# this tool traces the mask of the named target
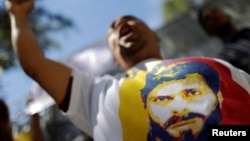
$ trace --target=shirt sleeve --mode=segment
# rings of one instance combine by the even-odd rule
[[[93,84],[94,80],[94,77],[79,72],[75,70],[72,72],[73,80],[71,88],[70,100],[68,109],[65,114],[67,115],[72,122],[74,124],[83,131],[89,135],[92,135],[92,128],[90,124],[90,110],[89,112],[90,106],[89,108],[90,102],[89,104],[90,100],[89,100],[91,93],[91,88]]]

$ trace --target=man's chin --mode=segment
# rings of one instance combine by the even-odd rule
[[[187,131],[191,131],[192,135],[196,135],[202,130],[204,122],[204,119],[199,117],[194,117],[196,118],[193,118],[186,120],[179,121],[173,124],[166,128],[166,131],[172,136],[176,138],[177,138],[181,137],[184,132]]]
[[[141,51],[144,47],[145,43],[139,43],[133,42],[129,42],[124,45],[120,45],[120,47],[123,53],[124,54],[128,56],[136,54],[136,53]]]

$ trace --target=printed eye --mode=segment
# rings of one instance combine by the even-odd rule
[[[195,89],[186,89],[184,93],[186,97],[198,95],[201,95],[201,92]]]
[[[159,104],[164,105],[170,102],[174,99],[172,96],[156,96],[158,97],[153,97],[152,100],[152,102]]]

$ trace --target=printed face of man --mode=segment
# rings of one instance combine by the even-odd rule
[[[185,131],[191,131],[192,135],[197,135],[201,131],[204,124],[205,120],[215,108],[218,102],[216,96],[211,89],[205,82],[203,78],[200,74],[188,74],[184,79],[168,81],[157,85],[148,95],[147,102],[147,110],[149,111],[149,115],[152,120],[157,123],[172,136],[177,138],[181,136]]]

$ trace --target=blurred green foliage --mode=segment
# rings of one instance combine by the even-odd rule
[[[52,13],[47,10],[38,3],[35,8],[30,15],[29,19],[33,30],[37,37],[43,49],[55,48],[60,47],[60,43],[56,40],[50,36],[50,33],[54,33],[73,26],[73,24],[71,20],[59,14]],[[10,33],[10,22],[8,14],[4,6],[0,4],[0,58],[0,69],[1,67],[4,71],[5,70],[14,66],[15,66],[15,59],[16,61],[15,55],[12,49]]]

